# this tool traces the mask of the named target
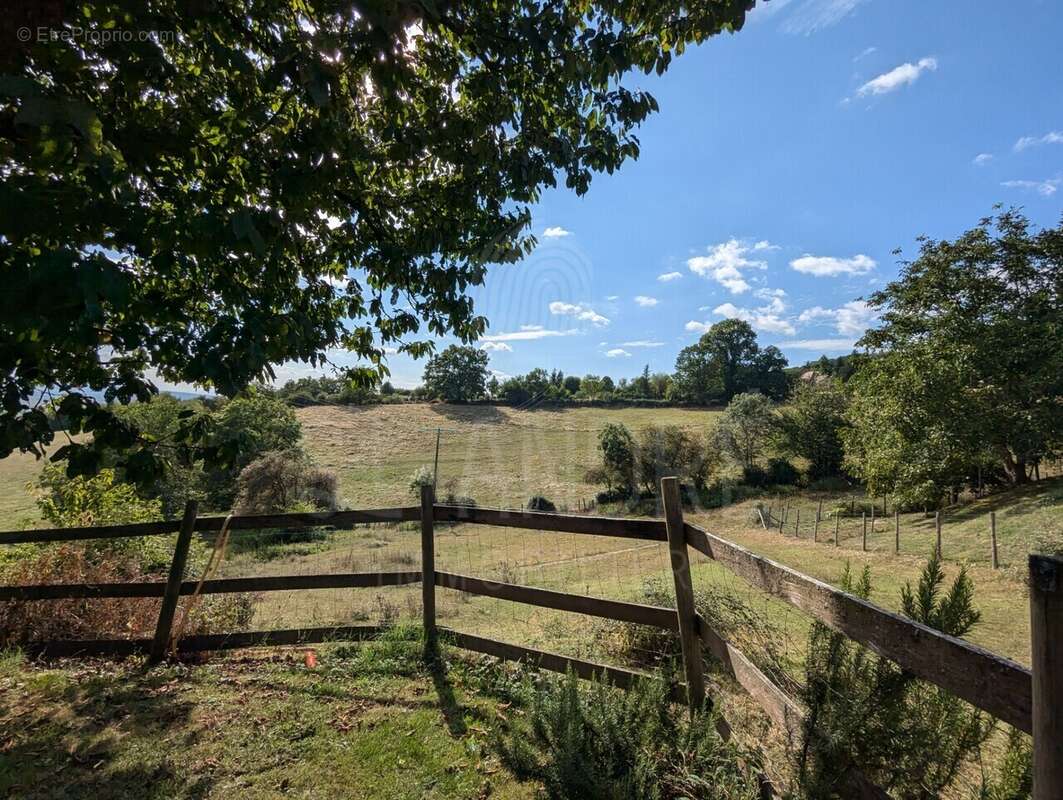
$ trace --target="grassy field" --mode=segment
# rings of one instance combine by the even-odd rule
[[[16,452],[0,460],[0,517],[3,521],[0,525],[4,530],[16,529],[22,526],[24,522],[36,523],[40,520],[34,497],[26,485],[36,479],[44,464],[43,460],[36,459],[33,455]]]
[[[677,424],[702,435],[712,428],[717,411],[678,409],[576,409],[519,411],[509,408],[414,404],[364,407],[313,407],[299,410],[306,446],[319,463],[338,472],[342,503],[353,508],[413,503],[408,481],[416,469],[433,461],[437,430],[441,429],[440,488],[473,497],[480,505],[517,507],[539,492],[570,510],[593,497],[599,487],[584,481],[585,471],[598,462],[597,433],[608,422],[620,422],[635,430],[650,424]],[[983,619],[970,638],[1019,661],[1028,659],[1028,627],[1023,570],[1025,553],[1041,537],[1063,538],[1063,481],[1056,479],[971,503],[943,517],[944,553],[954,575],[958,562],[969,562]],[[647,579],[658,578],[668,585],[667,563],[661,546],[616,539],[469,526],[440,528],[438,549],[439,569],[620,599],[638,598]],[[934,542],[934,520],[919,514],[901,515],[901,553],[894,556],[893,517],[878,520],[862,553],[860,517],[841,518],[839,547],[833,546],[833,519],[821,523],[818,543],[811,542],[814,514],[821,500],[826,511],[851,496],[805,493],[784,498],[790,508],[784,533],[761,530],[752,500],[693,515],[696,522],[757,552],[825,580],[836,581],[847,563],[872,567],[876,602],[897,609],[901,586],[915,579]],[[329,571],[416,569],[420,557],[416,526],[368,526],[332,534],[324,541],[231,549],[222,575],[295,574]],[[589,635],[585,619],[442,590],[439,610],[444,622],[468,630],[580,655],[602,655],[601,637]],[[420,589],[412,586],[359,591],[335,590],[264,594],[256,599],[254,627],[384,621],[417,617]],[[696,581],[743,596],[785,630],[794,664],[799,666],[808,622],[804,616],[747,588],[741,581],[712,564],[695,565]],[[23,488],[40,467],[31,457],[16,456],[0,461],[0,497],[9,514],[33,512],[32,498]],[[988,512],[996,510],[1002,570],[989,570]],[[784,497],[760,497],[779,511]]]
[[[332,645],[319,646],[317,668],[307,669],[301,651],[246,654],[197,666],[162,667],[146,672],[136,663],[74,662],[47,667],[29,665],[10,653],[0,660],[0,796],[40,800],[66,798],[192,800],[239,797],[254,800],[285,797],[398,800],[494,798],[520,800],[536,797],[536,785],[519,781],[504,768],[488,745],[489,731],[500,713],[499,703],[477,689],[475,678],[462,661],[452,661],[450,670],[429,672],[418,662],[419,642],[390,642],[348,647]]]
[[[711,430],[718,412],[705,410],[628,408],[544,409],[523,412],[508,407],[413,404],[393,406],[345,407],[312,407],[298,410],[307,448],[318,462],[339,474],[341,500],[354,507],[410,502],[409,481],[416,468],[433,463],[437,430],[441,430],[439,486],[473,498],[481,505],[515,507],[540,492],[559,505],[575,507],[580,500],[589,500],[602,488],[583,481],[588,468],[598,463],[597,434],[609,422],[626,424],[633,432],[649,425],[678,425],[702,435]]]
[[[140,673],[121,665],[72,665],[56,670],[26,666],[12,656],[0,664],[0,795],[46,798],[84,794],[192,798],[277,796],[395,798],[533,797],[536,788],[516,782],[483,748],[484,721],[500,711],[494,701],[467,691],[459,669],[453,687],[442,687],[432,677],[385,658],[392,675],[351,650],[325,648],[320,670],[309,671],[287,654],[215,659],[201,667]],[[488,506],[518,507],[537,493],[573,510],[600,488],[583,480],[587,468],[597,463],[597,433],[607,422],[621,422],[636,430],[648,424],[678,424],[703,435],[713,426],[715,411],[669,409],[583,409],[516,411],[506,408],[413,405],[360,408],[308,408],[299,410],[307,448],[319,463],[338,472],[342,505],[359,508],[414,503],[410,475],[433,460],[437,429],[441,429],[440,487]],[[801,492],[745,500],[719,509],[688,512],[691,520],[747,548],[831,583],[847,568],[872,570],[874,602],[898,610],[902,586],[916,581],[935,540],[934,521],[920,514],[901,515],[901,553],[894,554],[893,517],[877,519],[863,552],[860,517],[841,517],[839,544],[833,544],[834,519],[824,519],[813,543],[815,511],[868,500],[860,495]],[[943,544],[950,579],[966,563],[983,618],[968,637],[980,645],[1028,664],[1029,624],[1023,565],[1025,553],[1040,539],[1062,540],[1063,478],[971,502],[944,515]],[[437,528],[437,567],[442,570],[616,599],[641,600],[648,581],[671,590],[665,545],[630,540],[466,525]],[[363,526],[291,542],[283,533],[236,534],[218,576],[269,575],[417,569],[421,554],[417,524]],[[615,664],[617,628],[613,623],[440,589],[438,620],[453,629]],[[416,621],[420,613],[420,585],[367,589],[261,593],[253,598],[252,628]],[[800,680],[810,619],[782,602],[765,596],[702,556],[695,556],[692,570],[697,591],[741,599],[778,639],[782,670]],[[0,505],[9,515],[34,516],[33,500],[23,487],[41,467],[30,456],[0,460]],[[749,700],[717,675],[714,689],[745,738],[759,742],[768,732]],[[755,512],[757,503],[790,506],[784,531],[762,529]],[[988,512],[995,511],[1002,570],[989,568]]]

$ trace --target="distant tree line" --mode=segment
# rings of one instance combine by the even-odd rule
[[[857,343],[864,351],[790,367],[778,347],[760,346],[753,328],[744,321],[729,319],[713,325],[697,342],[679,351],[673,373],[651,373],[648,366],[634,379],[589,374],[578,376],[537,368],[523,375],[502,378],[488,371],[488,354],[472,346],[452,345],[428,360],[422,386],[406,392],[384,385],[373,391],[354,389],[335,379],[304,379],[276,390],[277,397],[295,405],[310,402],[378,402],[411,398],[466,402],[491,400],[528,408],[540,403],[630,402],[729,406],[714,444],[733,455],[751,484],[791,477],[793,469],[762,462],[767,442],[775,454],[804,461],[806,481],[836,476],[862,481],[870,492],[909,507],[934,506],[965,488],[1023,484],[1039,475],[1039,465],[1063,453],[1063,225],[1036,232],[1018,211],[1004,211],[951,241],[922,240],[918,259],[902,263],[900,277],[866,300],[881,321]]]

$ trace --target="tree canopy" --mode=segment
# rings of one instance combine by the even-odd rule
[[[717,402],[729,403],[738,393],[758,390],[774,399],[782,399],[787,393],[787,380],[783,370],[788,362],[778,348],[771,346],[761,349],[756,340],[756,334],[748,322],[735,319],[727,319],[715,324],[694,344],[683,349],[677,357],[672,392],[677,398],[692,402],[707,404]]]
[[[869,304],[882,312],[882,326],[867,332],[862,341],[875,355],[863,362],[849,383],[852,399],[845,439],[847,462],[875,493],[891,493],[911,502],[935,502],[948,488],[961,485],[982,464],[994,466],[1008,483],[1027,482],[1031,465],[1060,450],[1063,428],[1063,225],[1035,232],[1022,214],[1009,209],[949,242],[923,239],[918,259],[903,263],[900,278],[870,297]]]
[[[122,403],[152,395],[156,377],[208,387],[229,396],[273,375],[273,365],[292,360],[321,365],[331,348],[345,348],[360,359],[351,376],[369,381],[386,375],[385,346],[422,356],[432,348],[424,333],[471,341],[486,329],[466,290],[483,282],[488,264],[516,262],[532,248],[529,205],[559,181],[579,194],[587,191],[593,172],[613,171],[640,152],[634,128],[658,107],[651,95],[624,85],[629,71],[662,73],[685,46],[742,26],[749,0],[702,3],[543,3],[515,0],[492,3],[324,2],[211,0],[203,5],[152,0],[129,4],[79,2],[41,6],[50,28],[156,32],[156,36],[92,36],[5,44],[0,89],[0,270],[5,288],[0,305],[1,457],[17,449],[39,452],[53,439],[39,396],[64,395],[62,410],[74,429],[93,433],[92,442],[62,448],[74,472],[99,467],[99,447],[123,445],[130,454],[125,465],[131,475],[155,475],[153,444],[81,389],[88,387]],[[180,440],[191,448],[209,433],[191,418]]]
[[[430,358],[426,365],[423,376],[425,389],[432,396],[451,402],[465,402],[483,397],[486,392],[488,353],[469,346],[450,345],[441,353]]]

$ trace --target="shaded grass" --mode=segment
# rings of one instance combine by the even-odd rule
[[[535,786],[515,780],[487,749],[485,725],[498,713],[496,702],[465,690],[460,668],[446,673],[444,699],[430,674],[418,665],[419,640],[367,644],[359,649],[336,645],[319,647],[317,669],[303,667],[301,651],[248,654],[193,667],[165,667],[143,673],[136,664],[75,663],[49,668],[30,665],[9,654],[0,663],[0,794],[36,800],[73,797],[116,798],[217,798],[332,797],[406,799],[435,798],[532,798]]]

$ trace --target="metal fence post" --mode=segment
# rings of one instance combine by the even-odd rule
[[[692,713],[700,710],[704,704],[705,696],[701,642],[698,632],[693,590],[678,481],[675,477],[665,477],[660,481],[676,596],[678,623],[687,682],[688,702]]]
[[[425,656],[431,658],[437,654],[437,642],[434,555],[435,550],[433,513],[434,491],[432,485],[421,485],[421,529],[422,561],[421,570],[423,617],[423,623],[425,639]]]
[[[149,654],[148,664],[155,664],[161,661],[165,656],[180,595],[180,589],[184,576],[191,540],[194,530],[198,507],[197,500],[188,500],[186,504],[163,597],[155,633]]]
[[[1033,771],[1033,800],[1057,800],[1063,796],[1063,559],[1033,554],[1029,556],[1029,573],[1031,616]]]

